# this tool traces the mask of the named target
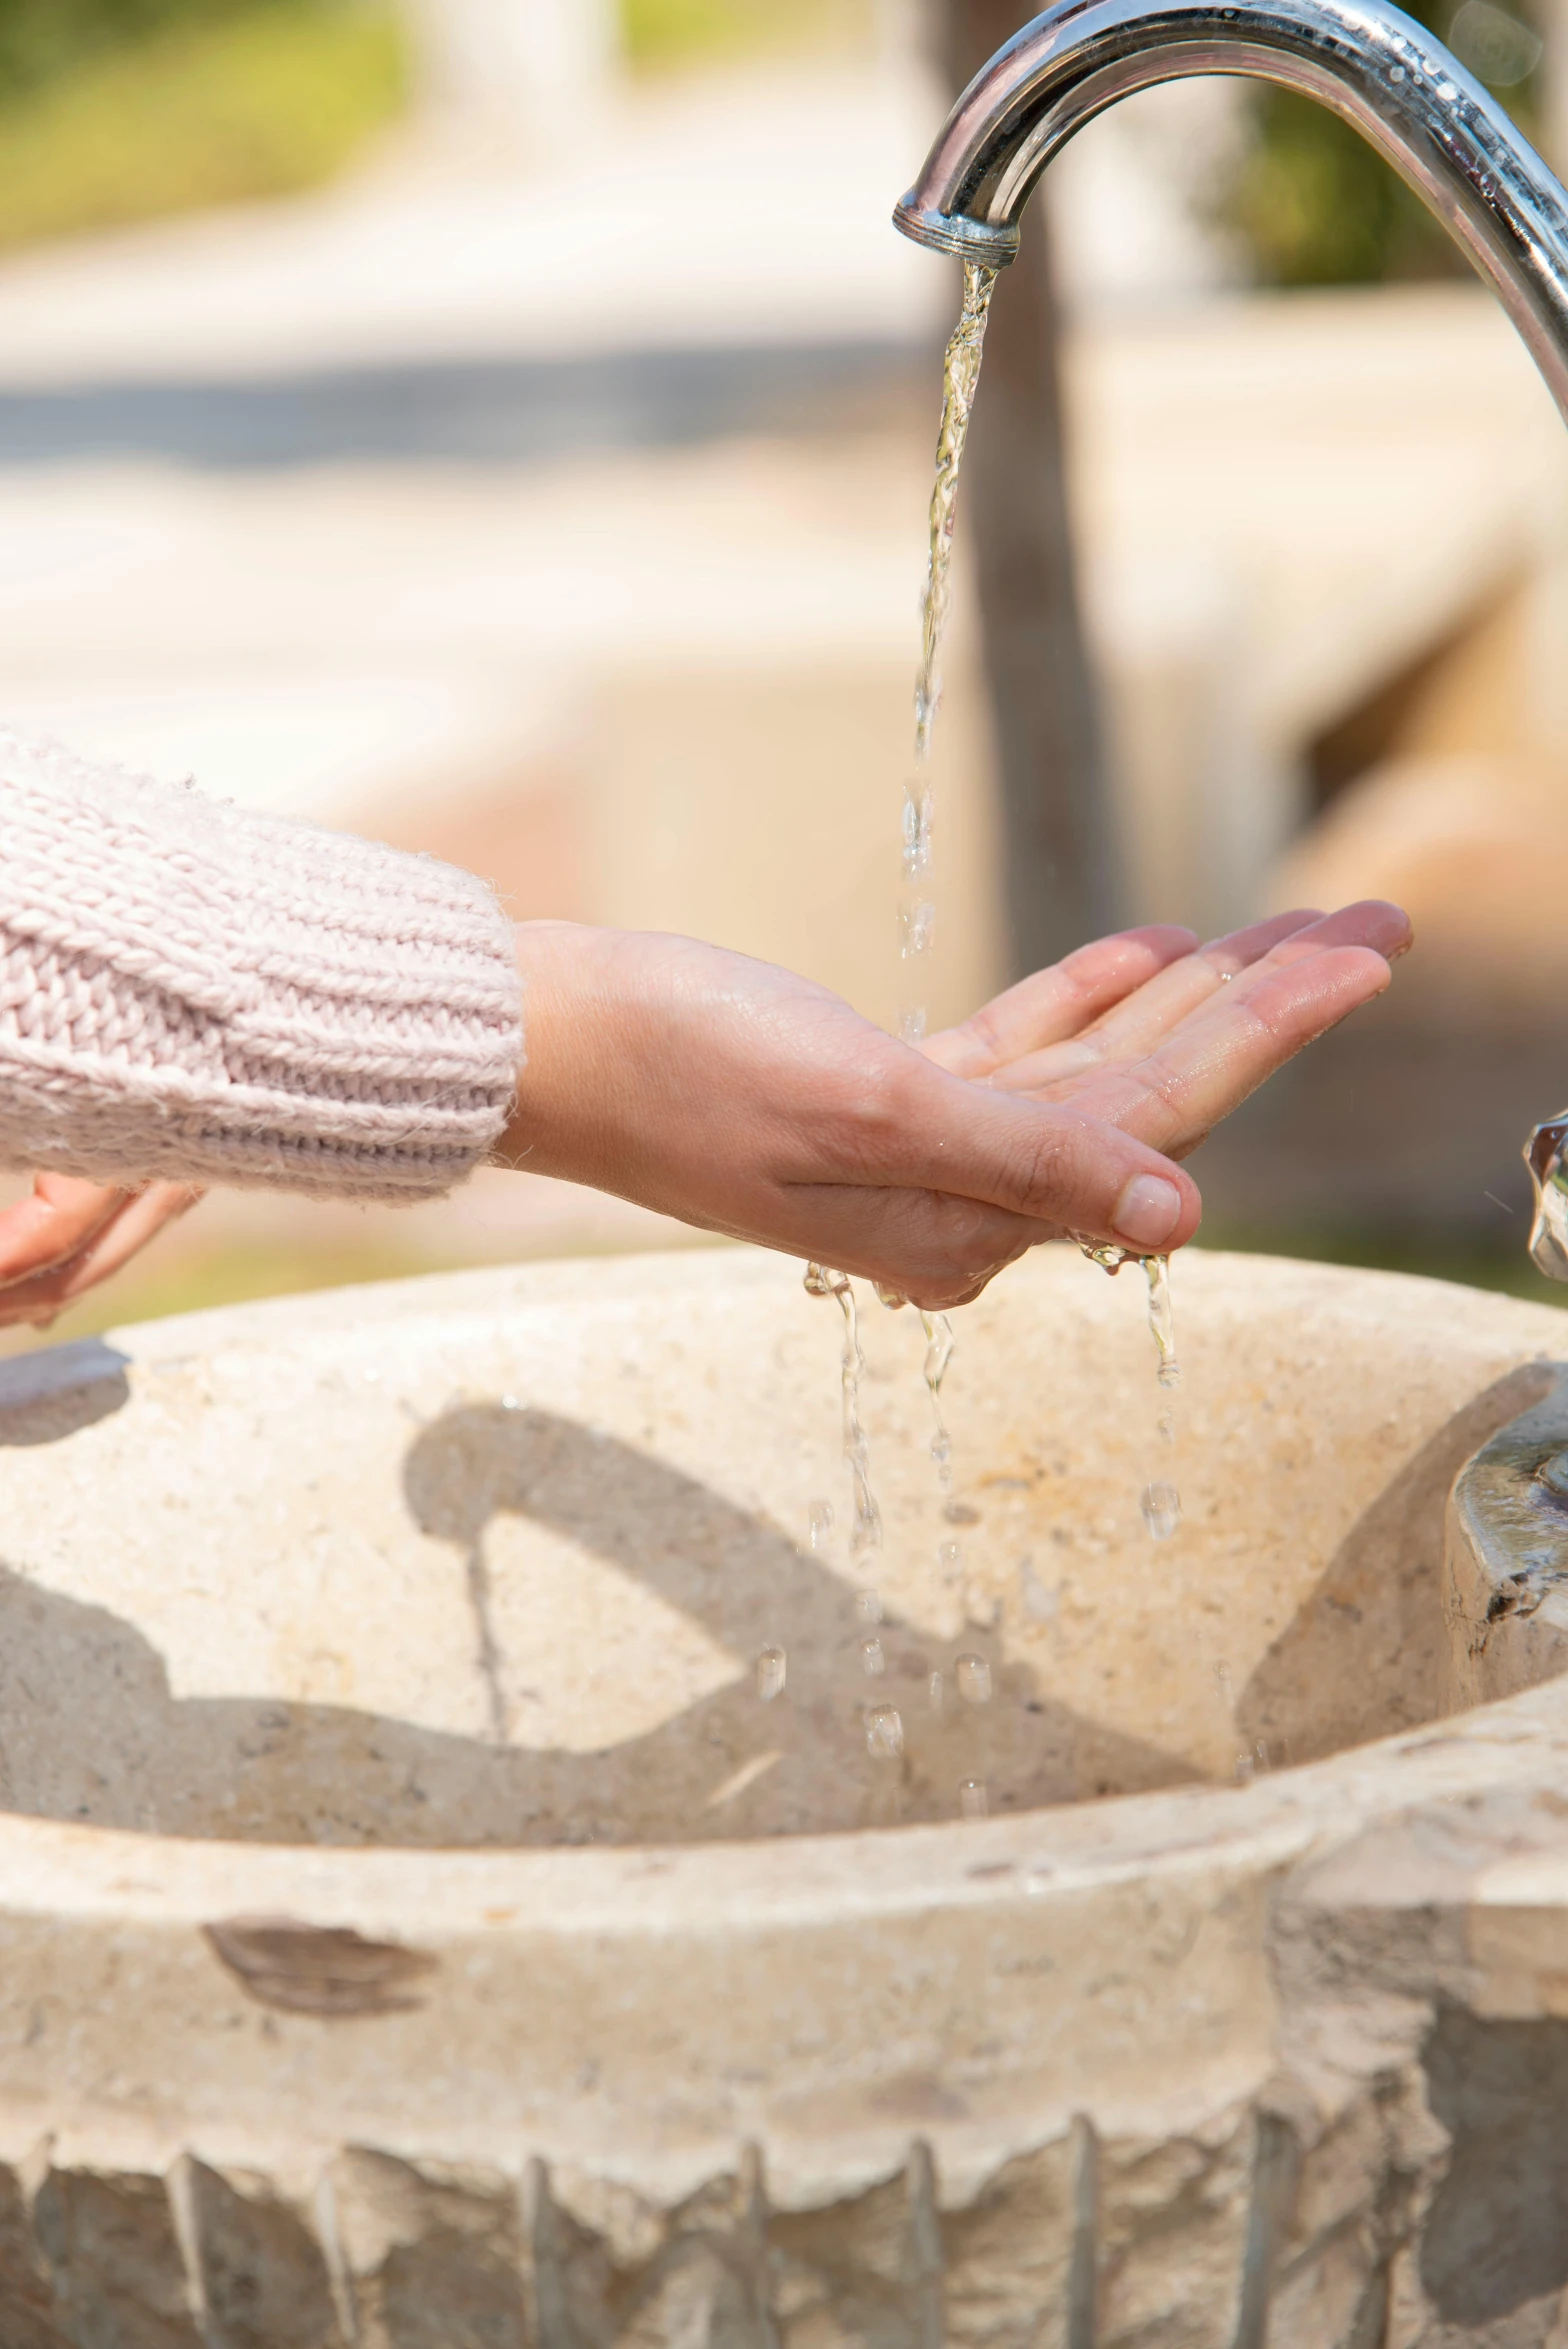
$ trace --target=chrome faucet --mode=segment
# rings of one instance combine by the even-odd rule
[[[894,212],[895,226],[917,242],[979,266],[999,269],[1016,257],[1023,208],[1044,170],[1076,131],[1119,99],[1169,79],[1220,73],[1255,75],[1314,97],[1355,126],[1443,222],[1513,321],[1568,422],[1568,194],[1498,105],[1429,30],[1383,0],[1059,0],[1003,46],[957,99],[913,187]],[[1567,1111],[1535,1128],[1524,1148],[1537,1199],[1529,1252],[1539,1271],[1568,1281],[1568,1115]]]

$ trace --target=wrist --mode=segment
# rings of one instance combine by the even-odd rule
[[[567,921],[539,920],[514,925],[514,950],[523,998],[523,1046],[518,1068],[516,1092],[506,1125],[491,1153],[491,1162],[512,1169],[578,1176],[572,1164],[574,1130],[594,1085],[590,1066],[597,1032],[603,1024],[604,992],[601,981],[605,941],[614,934]]]

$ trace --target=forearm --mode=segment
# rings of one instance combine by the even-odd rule
[[[0,1162],[51,1167],[98,1181],[260,1184],[363,1200],[414,1200],[443,1194],[492,1148],[506,1121],[521,1053],[520,989],[509,926],[487,887],[466,873],[354,838],[218,806],[193,793],[90,767],[61,751],[0,736]]]

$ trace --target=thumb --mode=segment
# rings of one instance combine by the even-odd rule
[[[1145,1252],[1174,1250],[1192,1238],[1201,1220],[1201,1198],[1195,1183],[1177,1164],[1120,1129],[1065,1105],[1039,1103],[935,1073],[945,1114],[925,1127],[924,1166],[917,1179],[937,1189],[959,1193],[1095,1240]]]

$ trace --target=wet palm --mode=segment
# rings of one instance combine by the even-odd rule
[[[938,1065],[956,1075],[1041,1101],[1073,1106],[1181,1159],[1287,1059],[1388,986],[1391,964],[1411,945],[1410,924],[1400,908],[1368,900],[1325,917],[1309,909],[1283,914],[1200,947],[1192,932],[1160,925],[1096,941],[996,998],[968,1021],[930,1038],[923,1049]]]
[[[1190,931],[1158,926],[1104,938],[1023,982],[916,1051],[887,1037],[826,990],[782,970],[688,940],[533,923],[518,933],[529,998],[530,1055],[502,1160],[611,1189],[694,1223],[864,1273],[933,1306],[963,1301],[1027,1247],[1070,1230],[1147,1247],[1181,1245],[1198,1226],[1197,1192],[1173,1164],[1286,1059],[1388,985],[1390,963],[1409,946],[1409,926],[1398,909],[1373,902],[1333,914],[1291,913],[1200,948]],[[116,1271],[199,1194],[167,1183],[123,1190],[42,1174],[28,1197],[0,1215],[0,1323],[44,1323]],[[1161,1230],[1132,1228],[1157,1194],[1170,1202]]]
[[[687,939],[529,923],[518,934],[527,991],[528,1059],[504,1158],[614,1191],[688,1222],[861,1274],[932,1307],[965,1301],[1027,1247],[1072,1231],[1146,1251],[1182,1246],[1198,1227],[1197,1189],[1173,1162],[1294,1052],[1384,988],[1410,931],[1396,908],[1364,904],[1328,918],[1290,915],[1200,949],[1190,932],[1159,927],[1102,940],[1014,988],[919,1051],[887,1037],[829,991],[784,970]]]

